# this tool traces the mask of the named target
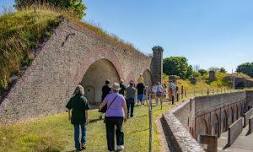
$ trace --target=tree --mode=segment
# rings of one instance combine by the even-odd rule
[[[227,72],[225,68],[223,67],[221,67],[220,70],[221,73],[226,73]]]
[[[188,78],[191,76],[192,76],[192,67],[190,66],[188,66],[187,59],[184,57],[168,57],[163,60],[164,64],[163,62],[163,70],[165,74],[170,75],[176,75],[183,79]]]
[[[73,11],[74,15],[79,18],[81,19],[85,15],[86,5],[81,1],[83,0],[15,0],[16,3],[15,6],[18,9],[25,7],[28,7],[33,5],[34,4],[48,4],[52,6],[58,7],[62,9],[65,9]]]
[[[238,66],[236,70],[238,73],[240,72],[250,76],[251,77],[253,77],[253,62],[249,63],[251,62],[246,62],[248,63],[244,63]]]
[[[200,73],[201,77],[202,76],[208,73],[207,70],[203,69],[201,69],[197,71]]]

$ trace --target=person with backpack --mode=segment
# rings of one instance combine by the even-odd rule
[[[158,104],[158,100],[160,100],[161,109],[162,109],[162,105],[164,96],[164,89],[161,83],[159,81],[157,84],[156,90],[157,88],[156,95],[156,107]]]
[[[74,135],[75,147],[77,151],[80,151],[86,148],[86,126],[88,122],[88,113],[89,107],[88,102],[86,97],[84,97],[84,88],[80,85],[78,85],[74,92],[74,93],[73,97],[69,100],[66,106],[66,107],[68,110],[69,115],[69,119],[73,125],[74,127]],[[80,135],[80,128],[81,130],[81,141],[79,137]],[[71,114],[70,112],[71,110]]]
[[[106,131],[106,135],[108,150],[111,151],[122,151],[124,148],[124,141],[123,122],[127,120],[127,107],[125,99],[120,93],[119,95],[120,86],[118,83],[114,83],[112,87],[112,93],[106,96],[99,108],[101,112],[101,110],[106,106],[105,117]],[[115,130],[114,129],[116,126],[116,142],[117,146],[115,150],[115,147],[114,135]]]

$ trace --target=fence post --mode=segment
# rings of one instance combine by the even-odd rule
[[[152,118],[152,98],[150,94],[149,96],[149,152],[152,152],[153,151],[152,147],[153,149],[152,145],[153,141],[153,133]]]

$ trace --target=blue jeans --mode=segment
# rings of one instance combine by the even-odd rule
[[[80,142],[83,146],[83,144],[86,144],[86,128],[85,124],[74,124],[74,134],[75,148],[79,150],[80,148],[81,150],[81,147]],[[81,143],[80,140],[80,127],[81,129]]]

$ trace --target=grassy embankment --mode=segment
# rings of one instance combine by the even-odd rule
[[[56,27],[60,21],[60,17],[59,19],[60,14],[47,10],[26,10],[22,11],[18,11],[14,13],[9,13],[3,14],[0,18],[0,93],[7,88],[10,82],[10,78],[13,74],[18,76],[20,71],[22,67],[29,66],[35,54],[35,51],[39,44],[44,41],[44,39],[49,37],[52,33],[52,29]]]

